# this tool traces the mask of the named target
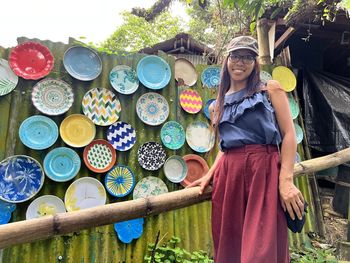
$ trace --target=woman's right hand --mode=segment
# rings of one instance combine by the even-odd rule
[[[204,190],[209,184],[212,178],[213,174],[213,172],[209,170],[204,176],[191,183],[187,186],[185,187],[188,188],[198,186],[200,186],[199,194],[202,194]]]

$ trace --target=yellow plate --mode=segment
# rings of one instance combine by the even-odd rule
[[[80,114],[72,114],[63,120],[60,126],[60,135],[63,141],[70,146],[78,148],[83,147],[89,144],[94,138],[96,133],[96,129],[94,124],[89,118],[84,115]]]
[[[275,68],[274,68],[272,72],[272,79],[279,81],[279,82],[284,90],[287,92],[289,92],[295,89],[296,85],[296,78],[294,74],[289,68],[283,66],[279,66]]]

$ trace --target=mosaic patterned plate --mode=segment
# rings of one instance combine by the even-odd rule
[[[302,129],[298,124],[294,123],[295,133],[296,131],[296,136],[297,144],[301,143],[303,139],[303,131]]]
[[[94,207],[106,204],[106,192],[104,187],[100,181],[94,178],[90,177],[83,177],[74,181],[68,188],[65,194],[64,200],[66,209],[68,212],[80,210]]]
[[[168,158],[165,163],[163,168],[164,170],[165,175],[168,179],[170,181],[174,183],[179,183],[183,181],[187,175],[188,169],[187,165],[185,161],[181,156],[173,155]]]
[[[13,90],[14,90],[18,82],[18,76],[15,74],[14,74],[9,65],[8,61],[0,58],[0,96],[2,96],[8,94]]]
[[[16,75],[26,79],[36,80],[41,78],[49,74],[52,69],[54,65],[54,58],[52,54],[48,48],[40,43],[28,41],[21,44],[12,49],[9,58],[9,63],[11,68]]]
[[[67,117],[61,122],[60,129],[60,134],[62,139],[67,145],[78,148],[83,147],[87,145],[94,139],[96,132],[96,128],[93,122],[89,118],[84,115],[78,114],[72,114]]]
[[[137,75],[141,83],[146,87],[150,89],[157,90],[164,88],[169,82],[171,77],[171,70],[169,64],[165,60],[158,56],[154,55],[150,55],[143,58],[138,62],[137,69]]]
[[[284,66],[279,66],[275,68],[274,68],[272,72],[272,78],[275,80],[279,81],[279,82],[284,90],[287,92],[289,92],[295,89],[296,85],[296,78],[293,72],[288,68]]]
[[[64,113],[68,111],[72,105],[74,100],[74,95],[71,86],[65,82],[61,80],[49,79],[44,79],[36,84],[33,88],[32,93],[32,101],[34,106],[41,112],[48,115],[59,115]]]
[[[201,110],[202,106],[202,101],[201,97],[198,92],[192,89],[186,89],[182,91],[180,95],[180,104],[183,109],[187,112],[193,114],[197,113]]]
[[[184,58],[179,58],[175,60],[174,72],[175,70],[175,78],[178,82],[182,82],[180,80],[182,79],[184,85],[192,86],[197,82],[198,76],[198,75],[194,66],[191,62]]]
[[[64,54],[63,63],[66,70],[71,76],[79,80],[86,81],[90,81],[98,77],[102,70],[102,62],[100,58],[97,53],[93,50],[89,48],[81,46],[73,46],[66,50]]]
[[[10,221],[12,213],[16,208],[16,204],[9,203],[4,201],[0,200],[0,225],[5,224],[6,224]]]
[[[99,139],[92,141],[89,145],[85,147],[83,154],[83,158],[87,168],[94,172],[99,173],[104,173],[112,168],[116,161],[116,154],[115,150],[110,143],[105,140]]]
[[[79,155],[73,150],[69,148],[65,147],[59,147],[52,150],[45,156],[43,165],[44,165],[45,174],[52,180],[58,182],[65,182],[70,180],[74,178],[78,173],[80,169],[81,165],[81,161]]]
[[[113,88],[118,92],[122,94],[128,95],[133,93],[138,89],[139,85],[139,81],[136,74],[136,71],[131,68],[131,67],[124,65],[119,65],[114,67],[111,71],[109,75],[110,82]]]
[[[216,88],[219,86],[220,80],[220,74],[221,70],[220,67],[215,66],[211,66],[209,67],[208,67],[203,71],[201,75],[201,79],[203,86],[205,86],[209,88]]]
[[[162,142],[166,147],[172,150],[176,150],[181,148],[185,142],[185,132],[181,124],[177,122],[173,121],[169,121],[164,124],[161,130],[160,134]]]
[[[55,215],[59,213],[65,213],[66,211],[65,206],[62,200],[56,196],[52,195],[44,195],[33,200],[28,207],[26,213],[26,220],[37,218],[49,215]]]
[[[260,72],[260,78],[262,82],[266,83],[267,81],[272,79],[272,78],[271,74],[266,71],[262,70]]]
[[[209,107],[211,104],[211,103],[215,101],[215,99],[211,99],[207,100],[207,101],[204,107],[204,113],[206,117],[210,120],[210,116]]]
[[[117,165],[105,175],[105,186],[108,192],[112,195],[116,197],[123,197],[129,194],[133,189],[135,185],[135,176],[134,174],[128,166],[122,165]]]
[[[137,153],[138,157],[138,161],[139,163],[144,169],[153,171],[157,170],[163,165],[166,160],[166,155],[165,151],[162,146],[162,145],[156,142],[146,142],[139,148]]]
[[[293,97],[294,96],[292,96],[288,94],[288,99],[290,111],[291,111],[292,119],[296,119],[298,117],[300,110],[299,112],[299,107],[297,103]]]
[[[188,126],[186,130],[186,140],[188,144],[194,151],[202,153],[207,152],[214,146],[215,141],[215,137],[208,124],[204,122],[200,121],[195,121]]]
[[[42,150],[48,148],[53,145],[56,141],[58,137],[58,128],[55,122],[48,117],[39,115],[35,115],[28,118],[24,120],[20,126],[19,131],[19,137],[23,144],[32,149],[38,150]]]
[[[38,193],[44,183],[44,172],[39,162],[33,158],[28,156],[22,155],[17,155],[15,156],[11,156],[7,158],[0,162],[0,199],[6,202],[13,203],[19,203],[24,202],[30,199]]]
[[[166,193],[168,192],[168,189],[165,183],[160,179],[151,175],[140,180],[136,185],[133,192],[133,199],[144,198],[148,197],[149,196],[154,196]]]
[[[201,178],[202,177],[209,171],[209,167],[207,163],[201,156],[193,154],[190,154],[183,156],[188,168],[187,177],[186,175],[185,179],[180,183],[185,187],[196,180]]]
[[[138,117],[146,124],[153,126],[159,125],[166,121],[169,115],[169,105],[166,99],[161,95],[157,93],[152,92],[146,93],[141,96],[138,100],[136,105],[136,109]]]
[[[96,125],[105,126],[110,125],[118,120],[120,115],[121,107],[120,102],[114,93],[106,89],[102,88],[93,88],[86,93],[83,98],[82,103],[82,109],[84,114],[93,121]]]
[[[108,128],[107,135],[107,139],[110,144],[118,151],[126,151],[132,148],[136,142],[136,134],[135,130],[130,124],[123,122],[120,121],[113,124]]]

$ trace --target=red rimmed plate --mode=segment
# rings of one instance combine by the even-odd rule
[[[50,73],[54,65],[54,58],[52,54],[49,49],[45,46],[39,43],[35,42],[26,42],[17,46],[11,50],[9,57],[9,64],[14,73],[19,76],[25,79],[29,79],[36,80],[42,78]]]
[[[83,158],[87,168],[94,172],[98,173],[102,173],[107,171],[111,169],[114,165],[116,161],[116,152],[111,144],[105,140],[101,139],[93,140],[89,145],[85,147],[83,154]]]
[[[183,157],[187,165],[188,170],[186,178],[181,182],[181,185],[185,187],[196,180],[201,178],[202,177],[209,171],[209,167],[207,163],[201,156],[193,154],[189,154],[184,156]]]

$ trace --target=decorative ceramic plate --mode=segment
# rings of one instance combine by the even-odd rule
[[[186,140],[188,144],[194,151],[202,153],[207,152],[214,146],[215,140],[214,132],[212,131],[207,123],[200,121],[195,121],[188,126],[186,130]]]
[[[169,121],[164,124],[161,130],[160,134],[162,142],[166,147],[172,150],[176,150],[181,148],[185,142],[185,132],[181,124],[177,122],[173,121]]]
[[[144,218],[137,218],[135,219],[119,222],[114,224],[114,228],[117,235],[120,241],[127,244],[131,242],[133,239],[137,239],[142,236],[143,230]]]
[[[272,78],[271,74],[266,71],[262,70],[260,72],[260,78],[262,82],[266,83],[267,81],[272,79]]]
[[[105,126],[110,125],[118,120],[120,115],[121,107],[120,102],[114,93],[106,89],[102,88],[93,88],[87,92],[84,96],[82,101],[82,105],[83,113],[93,121],[96,125]]]
[[[201,80],[203,85],[209,88],[215,88],[219,86],[220,80],[220,74],[221,70],[220,67],[214,66],[209,66],[211,67],[207,67],[202,73],[201,76]]]
[[[298,124],[294,123],[295,133],[296,131],[296,136],[297,144],[301,143],[301,142],[303,139],[303,131],[302,129]]]
[[[84,115],[78,114],[72,114],[67,117],[61,122],[60,129],[60,134],[63,141],[67,144],[71,146],[76,148],[83,147],[89,144],[94,138],[96,133],[96,129],[94,124],[89,118]]]
[[[217,99],[211,99],[207,100],[207,101],[204,107],[204,113],[206,117],[210,120],[210,116],[209,107],[211,104],[211,103],[215,101]]]
[[[289,107],[291,112],[292,118],[292,119],[296,119],[298,117],[299,113],[299,107],[297,103],[293,97],[294,96],[288,95]]]
[[[39,79],[49,74],[52,69],[54,65],[54,58],[52,54],[49,49],[45,46],[39,43],[35,42],[26,42],[19,45],[12,49],[9,58],[9,63],[11,68],[15,74],[25,79],[30,79],[34,80]]]
[[[297,163],[301,162],[301,158],[298,152],[296,152],[295,161],[295,163]]]
[[[107,139],[109,142],[114,148],[115,149],[119,151],[126,151],[132,148],[136,142],[136,134],[135,130],[130,124],[123,122],[120,121],[113,124],[108,128],[107,135]]]
[[[202,106],[202,101],[201,97],[198,92],[192,89],[186,89],[182,91],[180,95],[180,104],[183,109],[187,112],[193,114],[197,113],[201,110]]]
[[[170,181],[174,183],[178,183],[182,182],[185,178],[187,174],[188,170],[187,164],[181,156],[173,155],[168,158],[165,163],[163,168],[164,170],[165,175],[168,179]]]
[[[138,161],[140,164],[144,169],[154,171],[159,169],[164,163],[166,159],[166,155],[165,151],[162,146],[162,145],[156,142],[146,142],[139,148],[137,153],[138,157]]]
[[[10,221],[12,213],[16,208],[16,204],[14,204],[2,201],[1,199],[0,201],[0,225],[8,223]]]
[[[80,169],[81,165],[81,161],[79,155],[73,150],[69,148],[65,147],[59,147],[52,150],[45,156],[43,165],[44,165],[45,174],[52,180],[58,182],[65,182],[70,180],[74,178],[78,173]]]
[[[89,81],[94,79],[98,77],[102,70],[102,62],[100,58],[97,53],[93,50],[89,48],[80,46],[73,46],[66,50],[64,54],[63,63],[66,70],[71,76],[79,80],[85,81]]]
[[[187,177],[186,175],[185,179],[180,183],[185,187],[196,180],[201,178],[202,177],[209,171],[209,167],[205,160],[200,156],[198,155],[193,154],[189,154],[184,156],[183,156],[188,168]]]
[[[128,166],[122,165],[117,165],[105,175],[105,186],[108,192],[112,195],[116,197],[123,197],[129,194],[133,189],[135,185],[135,176],[134,174]]]
[[[283,66],[279,66],[275,68],[274,68],[272,72],[272,78],[275,80],[279,81],[279,82],[284,90],[287,92],[289,92],[295,89],[296,85],[296,78],[294,74],[289,68]]]
[[[24,202],[30,199],[37,194],[43,185],[45,176],[42,168],[39,162],[31,157],[23,155],[14,155],[16,156],[11,156],[0,162],[0,199],[6,202],[15,203],[19,203]]]
[[[133,93],[138,89],[139,85],[139,81],[136,74],[136,71],[130,67],[125,65],[119,65],[114,67],[111,71],[109,75],[110,82],[113,88],[118,92],[122,94],[128,95]]]
[[[105,140],[99,139],[92,141],[89,145],[85,147],[83,154],[83,158],[87,168],[94,172],[98,173],[102,173],[107,171],[112,168],[116,161],[116,154],[115,150],[110,143]]]
[[[66,209],[68,212],[80,210],[94,207],[106,204],[106,192],[101,182],[94,178],[90,177],[83,177],[74,181],[68,188],[65,194],[64,200]]]
[[[48,117],[39,115],[35,115],[28,118],[24,120],[20,126],[19,131],[19,137],[23,144],[32,149],[38,150],[42,150],[48,148],[53,145],[56,141],[58,137],[58,128],[55,122]]]
[[[136,185],[133,192],[133,199],[144,198],[148,197],[149,196],[154,196],[169,192],[168,191],[168,189],[165,183],[160,179],[151,175],[140,180]]]
[[[26,213],[26,220],[37,218],[49,215],[55,215],[59,213],[63,213],[66,212],[65,206],[62,200],[56,196],[52,195],[44,195],[33,200],[28,207]]]
[[[36,84],[33,88],[32,93],[32,101],[34,106],[41,112],[48,115],[59,115],[64,113],[68,111],[72,105],[74,100],[74,95],[71,86],[65,82],[61,80],[49,79],[44,79]]]
[[[175,79],[179,82],[181,82],[181,78],[182,80],[184,85],[192,86],[197,82],[198,76],[198,75],[194,66],[191,62],[184,58],[179,58],[175,60]]]
[[[8,61],[0,58],[0,96],[6,95],[7,94],[14,90],[18,82],[18,78],[17,75],[14,74],[9,65]]]
[[[154,126],[159,125],[166,121],[169,115],[169,105],[166,99],[162,95],[153,92],[149,92],[142,95],[138,100],[136,105],[136,109],[138,117],[145,123],[149,125]]]
[[[143,58],[138,62],[137,69],[137,75],[141,83],[146,87],[154,90],[158,90],[163,88],[169,83],[171,76],[171,70],[169,64],[165,60],[160,57],[154,55],[150,55]]]

